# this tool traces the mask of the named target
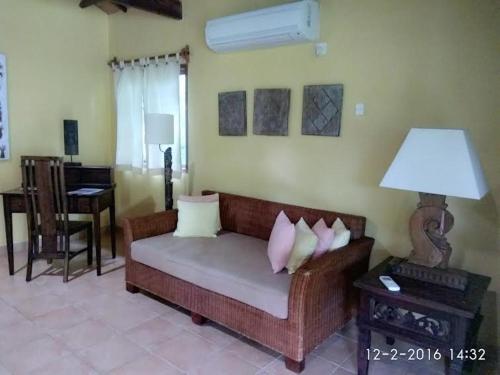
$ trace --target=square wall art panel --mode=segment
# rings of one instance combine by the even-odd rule
[[[218,94],[219,106],[219,136],[243,136],[247,135],[247,124],[246,101],[246,91],[235,91],[233,92],[223,92]]]
[[[332,136],[338,137],[340,133],[343,96],[343,84],[333,84],[331,85],[312,85],[304,87],[303,100],[302,134],[307,135]]]
[[[256,89],[254,93],[254,110],[253,133],[257,135],[269,135],[288,136],[288,120],[290,108],[290,89]]]
[[[7,160],[10,158],[9,137],[8,112],[7,95],[7,77],[6,58],[4,54],[0,54],[0,160]]]

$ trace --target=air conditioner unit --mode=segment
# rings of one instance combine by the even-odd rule
[[[209,48],[216,52],[223,52],[247,49],[264,48],[311,41],[319,39],[319,3],[314,0],[304,0],[296,2],[219,18],[208,21],[205,30],[206,42]]]

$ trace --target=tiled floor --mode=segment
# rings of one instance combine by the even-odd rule
[[[25,252],[16,252],[16,276],[8,276],[6,255],[3,251],[0,255],[0,375],[33,373],[54,375],[61,374],[190,374],[233,375],[256,374],[260,375],[289,374],[280,355],[210,322],[203,326],[194,325],[182,309],[159,302],[141,294],[129,294],[124,289],[124,261],[122,257],[112,260],[107,251],[104,257],[104,276],[97,277],[94,270],[86,268],[84,255],[74,260],[71,266],[73,280],[63,285],[59,267],[55,269],[43,261],[35,262],[34,275],[45,272],[29,283],[25,283]],[[333,335],[307,357],[305,375],[342,375],[356,373],[356,326],[351,322],[338,333]],[[443,363],[419,363],[404,361],[371,363],[370,374],[438,374],[443,372]],[[380,348],[386,347],[382,337],[374,336],[373,344]],[[492,366],[489,370],[477,370],[480,374],[495,373]]]

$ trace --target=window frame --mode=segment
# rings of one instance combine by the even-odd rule
[[[189,95],[189,91],[188,89],[189,85],[188,64],[181,64],[180,69],[180,75],[185,75],[185,98],[184,102],[185,106],[185,141],[186,139],[185,146],[185,165],[182,165],[182,156],[181,159],[181,172],[188,172],[189,158],[189,126],[188,105],[189,101],[188,99]]]

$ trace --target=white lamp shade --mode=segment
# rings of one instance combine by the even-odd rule
[[[481,199],[489,190],[476,152],[471,141],[468,131],[464,129],[435,129],[413,128],[408,134],[392,163],[381,182],[379,186],[404,190],[475,199]]]
[[[152,113],[145,113],[145,136],[147,144],[169,145],[174,143],[174,116],[170,114]]]

